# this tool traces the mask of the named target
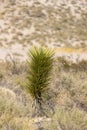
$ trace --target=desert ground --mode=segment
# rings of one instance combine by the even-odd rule
[[[19,0],[0,0],[0,130],[87,130],[87,0]],[[43,47],[55,50],[54,51],[54,62],[52,76],[52,80],[49,87],[49,91],[44,96],[44,101],[43,105],[44,115],[40,117],[34,111],[34,107],[32,107],[32,99],[30,95],[24,89],[26,81],[27,71],[27,62],[28,57],[27,53],[33,46],[39,47]]]

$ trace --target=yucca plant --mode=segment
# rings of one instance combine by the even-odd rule
[[[42,104],[43,100],[42,95],[48,91],[49,85],[51,78],[51,72],[53,65],[53,55],[54,55],[53,51],[49,50],[51,49],[42,48],[38,48],[34,47],[30,52],[29,50],[28,57],[29,55],[29,60],[27,61],[28,65],[28,70],[27,83],[26,88],[28,93],[29,92],[34,100],[36,104],[36,106],[39,106],[40,111],[42,108]]]

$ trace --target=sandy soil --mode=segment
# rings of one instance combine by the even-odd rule
[[[28,49],[29,51],[30,47],[28,47],[28,46],[24,48],[22,45],[16,44],[14,45],[12,45],[12,46],[8,48],[2,47],[0,49],[0,60],[2,61],[3,60],[4,61],[8,59],[9,61],[10,59],[10,55],[14,60],[25,61],[27,58]],[[63,56],[69,58],[71,60],[76,61],[78,59],[79,60],[83,60],[81,59],[87,60],[87,50],[85,49],[80,49],[66,48],[53,48],[53,47],[50,49],[54,49],[55,53],[55,57],[58,57]],[[38,44],[37,46],[39,46]]]
[[[72,49],[66,49],[68,48],[75,47],[80,48],[78,47],[83,47],[87,50],[87,22],[87,0],[36,0],[8,0],[1,0],[0,3],[0,59],[1,61],[5,61],[7,57],[9,60],[9,55],[14,58],[18,60],[23,61],[27,59],[27,55],[28,49],[32,46],[46,46],[50,48],[54,48],[55,52],[56,50],[55,56],[64,56],[71,57],[71,59],[76,60],[77,58],[82,59],[86,59],[87,61],[87,51],[81,51]]]

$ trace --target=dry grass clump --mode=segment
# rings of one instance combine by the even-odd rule
[[[0,91],[0,130],[7,130],[7,129],[11,130],[9,129],[14,130],[26,130],[30,129],[32,130],[36,130],[34,126],[33,121],[31,118],[32,113],[31,106],[31,104],[30,106],[31,102],[30,98],[26,99],[27,98],[26,95],[22,94],[22,93],[18,95],[18,94],[13,92],[12,90],[6,88],[2,88],[1,86]]]
[[[63,105],[67,107],[71,107],[75,106],[82,109],[87,112],[87,84],[86,86],[87,82],[86,78],[87,72],[87,61],[80,61],[76,63],[71,62],[73,61],[68,61],[64,58],[59,58],[58,61],[58,68],[57,66],[56,71],[55,78],[58,79],[54,81],[55,83],[54,87],[55,87],[54,91],[56,88],[56,92],[58,95],[56,99],[58,104]]]
[[[79,71],[83,71],[87,70],[87,61],[85,60],[83,60],[79,61],[78,58],[76,62],[72,62],[72,60],[70,60],[64,57],[58,57],[59,67],[61,70],[63,68],[65,70],[71,70],[79,72]]]
[[[77,108],[75,108],[75,107],[69,110],[63,107],[57,107],[55,111],[55,113],[51,119],[48,123],[46,122],[41,122],[42,128],[44,128],[44,130],[52,130],[50,129],[57,130],[86,130],[87,128],[87,113],[86,113],[83,111]]]
[[[14,130],[21,130],[19,129],[24,130],[36,130],[36,127],[34,123],[33,124],[33,120],[28,119],[30,118],[24,117],[13,117],[13,115],[5,114],[3,114],[0,118],[0,130],[8,130],[6,129],[11,130],[9,129]]]
[[[22,118],[14,118],[10,123],[11,128],[19,130],[21,129],[22,130],[28,130],[28,129],[32,130],[36,130],[34,123],[28,118],[24,117]]]
[[[16,96],[14,92],[8,89],[4,88],[0,88],[0,115],[3,115],[4,113],[13,114],[14,113],[15,114],[19,113],[20,109],[18,111],[18,107],[20,106],[17,105]]]
[[[76,108],[70,109],[72,110],[67,110],[63,108],[57,108],[57,109],[54,116],[54,122],[55,126],[59,129],[60,128],[63,130],[86,130],[87,128],[87,113],[86,113],[83,111]]]
[[[0,61],[0,75],[3,75],[4,78],[6,75],[18,75],[23,73],[27,71],[26,70],[27,66],[25,62],[22,62],[16,58],[14,57],[16,56],[10,57],[12,56],[8,55],[5,60],[6,61]]]

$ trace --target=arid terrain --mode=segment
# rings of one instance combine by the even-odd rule
[[[0,0],[0,130],[87,130],[87,0]],[[27,66],[26,61],[28,57],[27,53],[33,46],[40,47],[44,47],[48,48],[53,49],[55,53],[54,58],[54,62],[51,85],[50,83],[48,94],[44,95],[44,101],[43,106],[45,114],[41,117],[37,117],[34,112],[34,108],[32,106],[32,99],[30,95],[23,89],[26,83],[27,71]]]
[[[70,47],[77,48],[86,48],[87,50],[87,1],[85,0],[80,1],[80,0],[75,1],[75,0],[24,0],[19,0],[21,1],[15,0],[6,0],[1,0],[0,3],[0,59],[5,59],[6,55],[10,54],[13,55],[19,55],[20,58],[24,56],[24,60],[25,59],[26,51],[32,46],[38,46],[36,45],[44,46],[52,48],[65,47],[72,48]]]

